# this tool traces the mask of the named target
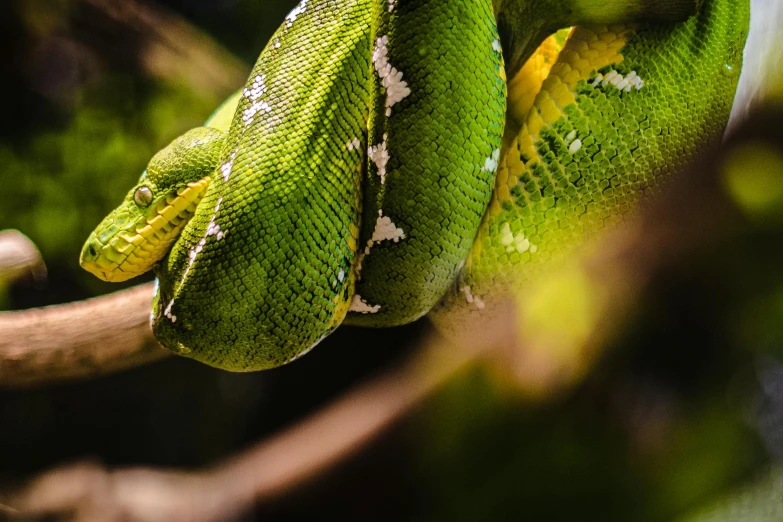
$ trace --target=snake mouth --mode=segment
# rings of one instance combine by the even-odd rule
[[[126,206],[135,205],[132,201],[125,203],[109,215],[89,237],[82,250],[79,263],[83,268],[104,281],[113,282],[125,281],[149,271],[166,255],[186,224],[193,216],[211,181],[209,176],[184,186],[161,197],[135,219],[127,218],[131,211],[139,214],[137,207],[129,210]]]

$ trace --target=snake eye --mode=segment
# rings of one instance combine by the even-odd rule
[[[134,193],[133,199],[136,204],[140,207],[147,207],[152,203],[153,199],[153,194],[151,190],[146,186],[142,186],[137,189]]]

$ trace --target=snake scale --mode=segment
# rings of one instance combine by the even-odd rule
[[[154,268],[158,280],[151,318],[155,336],[169,350],[235,372],[275,367],[300,357],[342,323],[377,327],[404,324],[429,313],[441,331],[452,332],[492,314],[498,302],[541,272],[540,268],[625,217],[697,155],[720,140],[728,120],[738,80],[749,21],[749,0],[301,0],[263,50],[245,86],[215,111],[204,126],[189,131],[154,156],[121,205],[107,216],[84,245],[81,265],[105,281],[123,281]]]

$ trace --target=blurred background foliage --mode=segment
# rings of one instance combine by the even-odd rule
[[[722,180],[739,208],[733,226],[709,247],[657,275],[598,365],[577,388],[532,398],[489,363],[468,367],[391,431],[335,470],[247,516],[249,520],[291,520],[337,516],[345,520],[548,520],[669,521],[703,512],[701,520],[741,520],[735,510],[767,494],[767,507],[783,498],[780,475],[767,475],[783,457],[783,210],[783,149],[760,146],[737,150],[727,160]],[[50,271],[45,289],[23,284],[0,290],[0,308],[15,309],[72,301],[119,289],[101,282],[78,268],[78,254],[87,235],[133,184],[152,155],[180,133],[202,122],[217,104],[243,83],[243,76],[294,2],[290,0],[160,0],[145,3],[92,0],[9,0],[0,4],[0,40],[4,116],[0,121],[0,229],[19,228],[39,246]],[[0,392],[0,484],[11,484],[30,474],[76,458],[97,458],[110,465],[203,466],[227,456],[313,411],[359,381],[406,357],[431,329],[426,321],[387,332],[342,328],[309,356],[279,370],[247,375],[228,374],[179,358],[109,377],[36,390]],[[760,489],[741,492],[722,512],[708,506],[759,476]],[[178,41],[186,50],[163,52]],[[204,52],[187,55],[189,43]]]

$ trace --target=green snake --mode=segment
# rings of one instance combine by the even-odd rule
[[[155,337],[168,349],[217,367],[244,372],[278,366],[302,356],[342,323],[376,327],[406,324],[430,312],[440,329],[451,330],[492,313],[497,304],[540,272],[540,268],[626,216],[698,154],[722,138],[736,89],[749,22],[749,0],[301,0],[263,50],[244,87],[224,103],[203,126],[189,131],[154,156],[121,205],[104,219],[82,248],[81,266],[107,281],[123,281],[154,268],[158,279],[151,319]]]

